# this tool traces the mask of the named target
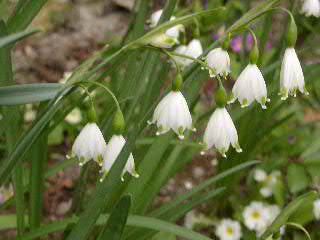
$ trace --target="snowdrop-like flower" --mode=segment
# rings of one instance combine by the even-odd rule
[[[181,31],[184,31],[184,26],[180,24],[179,24],[175,26],[166,30],[166,35],[177,40],[178,40],[179,36]],[[161,9],[152,14],[150,18],[150,27],[156,27],[160,19],[163,12],[163,10]],[[170,19],[170,21],[175,20],[175,18],[173,15]]]
[[[73,109],[66,117],[65,120],[70,124],[77,124],[81,122],[82,118],[81,112],[79,108],[77,108]]]
[[[113,135],[109,142],[108,142],[106,151],[103,158],[103,162],[102,171],[106,174],[109,172],[112,166],[116,160],[121,151],[124,146],[126,141],[122,135]],[[123,175],[127,172],[134,177],[139,177],[139,174],[136,172],[135,167],[134,159],[132,153],[130,153],[129,157],[123,170],[121,178],[123,181]]]
[[[209,67],[209,73],[210,77],[214,77],[217,75],[225,76],[229,74],[230,72],[230,60],[229,55],[227,51],[221,48],[215,48],[209,52],[206,58],[206,63]]]
[[[73,145],[72,149],[71,156],[76,156],[79,160],[79,165],[82,166],[87,162],[92,159],[100,165],[102,164],[103,159],[107,146],[102,133],[96,123],[90,122],[82,129],[80,133],[77,137]]]
[[[262,186],[260,190],[260,194],[264,197],[271,197],[273,194],[273,192],[277,182],[280,175],[280,173],[279,171],[275,171],[271,172],[272,173],[268,175],[266,172],[261,169],[256,169],[254,175],[254,179],[262,184]]]
[[[222,155],[222,156],[226,157],[226,152],[228,151],[230,144],[235,148],[237,152],[243,152],[238,142],[238,136],[237,131],[233,122],[229,114],[225,108],[217,108],[211,116],[204,134],[204,138],[203,140],[206,146],[206,150],[214,146]]]
[[[177,134],[180,139],[185,139],[183,134],[186,129],[195,130],[192,126],[192,118],[186,101],[184,97],[180,91],[171,91],[160,101],[155,110],[153,116],[152,121],[149,122],[149,124],[156,124],[158,128],[157,135],[163,134],[167,132],[171,129]]]
[[[298,90],[302,93],[306,93],[304,94],[308,95],[308,93],[305,88],[304,76],[303,73],[298,57],[294,48],[292,47],[286,49],[284,55],[281,68],[280,79],[280,90],[281,100],[286,100],[289,94],[295,96],[296,96],[296,91]]]
[[[257,231],[255,232],[260,233],[264,231],[268,225],[268,224],[270,220],[269,209],[261,202],[257,202],[253,201],[255,202],[251,202],[249,206],[245,207],[243,214],[244,222],[245,226],[250,230]]]
[[[245,107],[251,104],[255,100],[260,103],[263,109],[266,109],[266,102],[271,101],[267,97],[267,90],[265,82],[262,74],[256,64],[249,64],[241,73],[234,85],[232,90],[233,98],[230,102],[234,102],[237,98],[241,105],[241,107]]]
[[[219,224],[217,227],[216,231],[216,235],[222,240],[239,240],[242,236],[241,227],[238,221],[234,221],[230,219],[223,219]]]
[[[319,0],[304,0],[304,1],[302,5],[301,13],[305,14],[307,17],[312,16],[319,17],[320,15],[320,4]]]
[[[320,220],[320,199],[317,199],[317,200],[313,202],[313,213],[316,220]]]
[[[189,46],[182,45],[178,47],[175,51],[176,53],[183,54],[190,57],[197,58],[203,53],[203,49],[201,43],[198,39],[194,39],[187,45]],[[175,57],[175,59],[178,63],[180,65],[184,67],[185,67],[192,63],[193,62],[191,59],[187,59],[182,57]]]

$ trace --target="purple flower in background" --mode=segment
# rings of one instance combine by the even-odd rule
[[[252,35],[250,33],[248,36],[247,34],[246,45],[246,50],[249,51],[253,48],[254,44],[254,39]]]
[[[234,38],[233,38],[231,42],[231,49],[234,51],[232,52],[239,53],[242,51],[243,46],[243,42],[242,38],[243,40],[242,36],[238,36]]]

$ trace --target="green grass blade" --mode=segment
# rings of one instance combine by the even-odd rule
[[[47,1],[48,0],[26,0],[27,2],[21,7],[20,11],[16,13],[16,14],[9,18],[8,23],[8,29],[10,33],[15,33],[21,31],[22,31],[27,28],[27,27],[32,21]]]
[[[42,83],[40,84],[33,84],[17,85],[2,87],[0,89],[0,106],[17,105],[32,103],[45,101],[53,99],[62,88],[62,84],[54,83]]]
[[[211,186],[217,182],[221,180],[238,172],[248,168],[259,163],[259,161],[250,161],[252,162],[243,163],[230,169],[223,172],[209,179],[195,187],[190,191],[184,194],[179,196],[174,200],[168,204],[154,211],[151,215],[155,217],[158,217],[168,212],[173,210],[183,202],[188,199]]]
[[[280,230],[281,226],[286,225],[287,222],[291,215],[295,213],[298,209],[309,202],[312,202],[317,199],[318,195],[315,191],[312,191],[307,193],[300,196],[291,202],[280,214],[262,235],[261,238],[263,240],[267,238],[271,235],[279,231]]]
[[[207,237],[193,231],[165,221],[159,219],[148,217],[133,215],[129,215],[126,225],[127,226],[143,228],[170,233],[183,238],[190,240],[212,240]],[[56,232],[61,232],[70,224],[77,222],[78,217],[71,217],[73,218],[68,218],[62,221],[49,224],[45,225],[38,229],[34,231],[24,235],[20,240],[31,240],[40,237],[46,236],[49,234]],[[104,215],[99,218],[96,224],[101,225],[105,224],[109,216],[108,215]],[[15,216],[9,215],[3,217],[4,220],[9,219],[13,220]],[[14,227],[12,222],[9,224],[3,224],[9,227]],[[1,228],[0,226],[0,230],[6,229],[8,228]],[[0,221],[1,223],[1,216]]]
[[[131,197],[129,196],[123,196],[113,210],[108,220],[107,221],[105,228],[98,240],[103,240],[107,239],[114,240],[121,240],[125,225],[126,225],[127,220],[131,204]]]
[[[4,37],[0,37],[0,48],[9,46],[25,38],[38,32],[40,32],[37,30],[27,30],[29,31],[25,31],[14,34],[9,35]]]

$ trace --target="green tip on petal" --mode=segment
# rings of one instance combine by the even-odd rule
[[[309,94],[309,92],[306,88],[305,86],[304,89],[304,94],[308,96]]]
[[[108,174],[108,171],[103,171],[102,175],[100,179],[100,182],[104,182],[103,181]]]
[[[227,152],[225,148],[221,148],[223,149],[219,150],[220,154],[225,158],[227,158],[226,153]]]
[[[239,144],[240,143],[236,143],[235,147],[236,151],[236,152],[241,153],[243,151]]]
[[[104,166],[103,165],[103,158],[100,154],[97,158],[97,162],[100,167]]]
[[[241,104],[241,108],[244,108],[249,106],[248,101],[247,99],[243,99],[243,100]]]
[[[178,138],[181,140],[185,139],[184,138],[184,134],[183,136],[184,130],[184,129],[181,125],[178,129]]]
[[[84,165],[86,161],[87,160],[83,157],[80,157],[79,161],[79,165],[80,167]]]
[[[283,101],[287,99],[288,97],[288,90],[286,89],[282,89],[279,94],[281,96],[281,100],[283,100]]]
[[[132,176],[136,178],[139,178],[141,176],[135,171],[137,170],[133,169]]]

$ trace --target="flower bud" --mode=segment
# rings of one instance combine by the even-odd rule
[[[218,107],[220,108],[224,108],[227,103],[228,97],[226,92],[224,88],[225,87],[220,87],[216,92],[215,97],[215,101]]]
[[[259,51],[257,46],[256,43],[250,53],[250,63],[253,64],[257,64],[259,57]]]
[[[293,17],[291,17],[290,20],[289,27],[288,25],[287,41],[288,47],[294,47],[296,43],[297,37],[297,27]]]
[[[116,112],[113,120],[113,129],[115,134],[120,135],[124,132],[125,128],[125,122],[122,112],[120,110],[116,110],[118,111]]]
[[[182,87],[183,83],[183,82],[181,74],[179,74],[175,77],[177,78],[173,81],[172,88],[173,91],[180,91]]]

